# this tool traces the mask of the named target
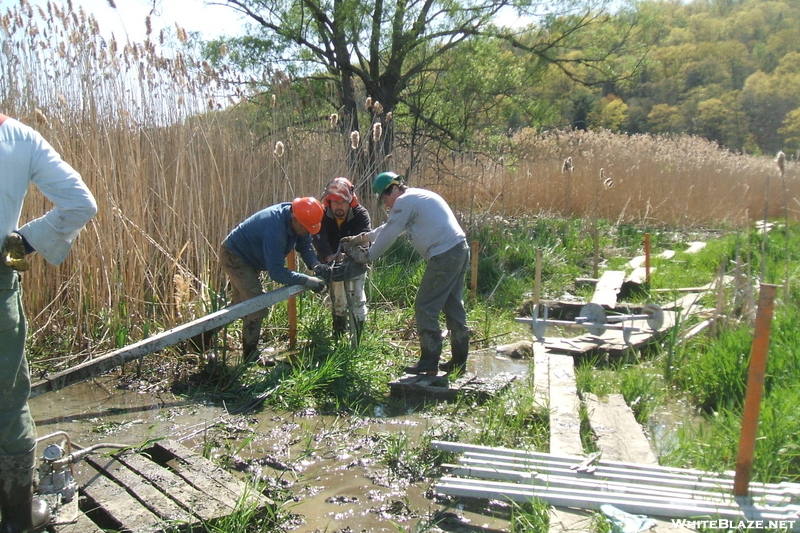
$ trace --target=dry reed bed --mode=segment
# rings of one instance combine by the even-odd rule
[[[238,221],[265,206],[301,195],[319,195],[325,183],[334,176],[347,175],[366,187],[375,167],[353,174],[349,138],[320,123],[317,129],[291,127],[296,111],[292,98],[282,98],[269,112],[271,124],[252,125],[250,115],[233,106],[221,112],[222,102],[240,101],[242,88],[181,51],[162,57],[154,44],[104,42],[90,16],[50,3],[46,11],[36,12],[25,1],[0,16],[4,57],[0,58],[0,109],[37,127],[84,178],[98,200],[99,210],[62,267],[47,268],[39,257],[25,280],[25,298],[35,340],[64,339],[63,331],[76,331],[67,349],[72,352],[101,349],[140,338],[144,331],[174,326],[208,311],[209,289],[220,290],[225,279],[217,265],[217,246]],[[800,191],[797,163],[786,165],[787,196],[773,160],[732,154],[701,140],[685,137],[669,138],[582,132],[536,134],[525,130],[506,140],[499,157],[456,154],[443,161],[435,156],[442,148],[429,144],[410,184],[438,189],[458,210],[480,214],[594,216],[610,220],[691,226],[701,224],[739,224],[762,217],[767,204],[770,218],[782,218],[785,198],[796,221]],[[50,204],[34,190],[27,199],[23,221],[42,214]],[[402,128],[398,128],[393,162],[401,173],[409,158]],[[373,197],[362,198],[378,222],[385,216]],[[572,158],[573,171],[562,171],[566,158]]]

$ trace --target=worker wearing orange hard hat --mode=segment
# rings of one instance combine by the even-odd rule
[[[324,265],[317,259],[312,246],[311,236],[320,231],[324,208],[318,200],[312,197],[303,197],[268,207],[254,214],[236,226],[223,241],[219,253],[220,262],[230,281],[232,292],[232,305],[264,294],[260,274],[265,271],[273,281],[287,285],[304,285],[317,292],[322,292],[327,286],[322,279],[291,270],[285,264],[286,257],[294,248],[308,268],[316,272],[321,272]],[[242,344],[243,362],[253,362],[260,358],[258,347],[262,321],[269,311],[268,308],[243,317]],[[199,343],[197,338],[192,340],[193,344],[204,347],[210,343],[212,332],[208,332]]]
[[[336,177],[328,183],[322,197],[322,201],[325,211],[320,232],[311,238],[320,261],[330,266],[337,265],[340,239],[371,231],[371,220],[368,210],[360,204],[353,184],[346,177]],[[366,272],[362,272],[347,279],[330,279],[329,292],[331,303],[333,331],[334,337],[339,338],[352,326],[355,342],[359,342],[367,315],[367,310],[365,290]],[[348,313],[352,313],[352,325],[349,321]]]

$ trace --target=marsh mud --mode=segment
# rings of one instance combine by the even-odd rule
[[[140,447],[152,439],[170,438],[219,463],[244,478],[252,479],[269,497],[282,504],[283,530],[305,532],[394,532],[434,523],[433,531],[508,531],[510,508],[499,502],[456,503],[435,495],[430,487],[439,475],[418,455],[426,453],[417,443],[424,431],[439,431],[446,440],[448,427],[470,422],[452,419],[452,409],[444,404],[423,410],[411,404],[398,406],[396,401],[375,407],[369,416],[328,415],[309,409],[296,412],[283,412],[264,407],[246,414],[232,414],[222,405],[200,402],[171,392],[170,368],[150,369],[141,373],[119,372],[30,399],[30,405],[41,437],[59,431],[67,432],[72,442],[84,447],[104,442]],[[492,350],[471,356],[470,371],[486,376],[504,372],[527,374],[530,362],[497,357]],[[79,483],[86,470],[84,462],[75,467]]]

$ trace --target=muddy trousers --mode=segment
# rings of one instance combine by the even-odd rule
[[[331,305],[333,317],[333,334],[335,338],[339,338],[343,335],[350,332],[348,317],[350,311],[348,304],[352,305],[352,310],[356,339],[356,343],[360,340],[367,314],[365,287],[366,274],[344,281],[338,281],[329,283]]]
[[[36,428],[28,406],[30,387],[29,369],[25,355],[25,340],[27,329],[23,308],[19,273],[0,264],[0,533],[12,533],[32,531],[32,521],[33,467],[35,458]],[[40,512],[38,524],[42,520]]]
[[[220,246],[219,255],[221,265],[226,273],[230,282],[232,294],[231,304],[237,304],[247,300],[264,294],[261,278],[261,272],[248,264],[224,244]],[[258,348],[262,322],[269,312],[269,308],[244,316],[242,327],[242,345],[243,361],[250,362],[256,359],[259,355]]]
[[[28,453],[16,455],[0,455],[0,533],[29,533],[42,531],[50,519],[50,511],[47,503],[33,497],[33,486],[35,459],[35,450],[31,449]]]
[[[469,332],[463,300],[463,293],[465,277],[469,267],[470,252],[467,243],[463,241],[446,252],[433,257],[428,261],[416,297],[414,307],[420,341],[420,359],[416,366],[417,371],[437,371],[442,349],[442,338],[439,317],[444,312],[446,325],[451,333],[451,346],[453,358],[465,365],[469,343]],[[409,367],[408,371],[413,371],[414,367]]]

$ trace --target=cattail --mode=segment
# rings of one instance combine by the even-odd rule
[[[113,9],[117,9],[117,7],[114,1],[115,0],[107,0],[108,5]]]
[[[225,43],[223,43],[220,48],[220,56],[226,56],[228,51],[227,44]]]
[[[276,104],[276,96],[277,95],[273,94],[271,96],[271,107],[274,108],[275,108]]]
[[[383,113],[383,108],[382,104],[378,101],[375,101],[373,105],[373,113],[379,115]]]
[[[275,147],[274,151],[274,155],[277,157],[282,157],[284,153],[284,145],[281,141],[277,141]]]
[[[382,134],[382,124],[379,122],[377,122],[373,124],[373,141],[377,143],[380,139]]]
[[[36,108],[34,111],[35,118],[37,123],[41,126],[49,127],[49,122],[47,118],[40,109]]]
[[[365,102],[365,106],[367,110],[370,110],[372,107],[372,97],[367,97]]]
[[[393,116],[393,112],[391,111],[390,111],[386,113],[386,121],[387,123],[391,121]]]
[[[356,130],[351,132],[350,136],[351,146],[352,149],[355,150],[359,147],[360,141],[360,136],[359,132]]]
[[[568,157],[564,160],[562,168],[562,173],[570,172],[574,172],[574,167],[572,157]]]
[[[780,172],[783,175],[785,171],[785,163],[786,157],[784,153],[785,152],[779,151],[776,158],[776,162]]]
[[[178,40],[182,43],[186,43],[188,41],[188,37],[187,33],[184,28],[183,28],[176,23],[176,31]]]
[[[337,113],[334,113],[330,115],[329,120],[330,128],[333,129],[337,126],[339,117]]]
[[[146,36],[150,36],[152,32],[151,20],[150,16],[145,17],[145,22]]]

